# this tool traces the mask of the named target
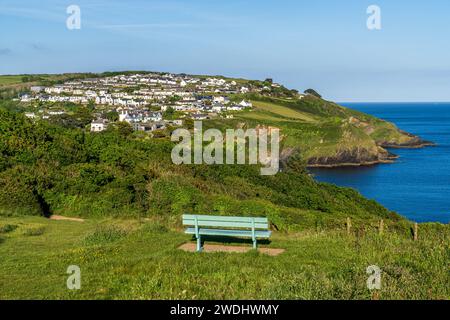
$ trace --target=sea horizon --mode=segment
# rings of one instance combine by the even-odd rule
[[[421,104],[425,103],[434,104],[450,104],[450,101],[338,101],[335,103],[340,104],[362,104],[360,103],[369,104]]]

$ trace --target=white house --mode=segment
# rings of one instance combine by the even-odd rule
[[[197,120],[203,120],[208,119],[208,115],[204,114],[193,114],[192,117],[192,119]]]
[[[29,89],[34,93],[38,93],[42,92],[45,88],[46,87],[38,86],[33,86]]]
[[[65,114],[65,111],[59,110],[50,110],[52,111],[48,111],[48,114],[52,116]]]
[[[32,97],[28,94],[24,94],[20,96],[20,101],[23,102],[28,102],[32,101]]]
[[[162,113],[160,112],[151,112],[143,118],[143,121],[146,122],[150,121],[157,122],[158,122],[163,120]]]
[[[106,130],[108,126],[108,121],[104,119],[97,119],[99,120],[92,121],[91,126],[91,132],[100,132]]]
[[[213,102],[215,103],[219,103],[226,104],[230,102],[230,99],[228,97],[220,96],[214,96],[213,98]]]
[[[226,107],[221,104],[214,104],[211,108],[212,111],[217,112],[222,112],[225,108]]]
[[[120,107],[115,110],[118,112],[119,116],[119,121],[121,122],[126,121],[129,115],[129,110],[126,108],[124,108]]]
[[[252,108],[252,106],[253,106],[251,102],[248,102],[244,100],[241,101],[239,105],[245,108]]]
[[[230,111],[241,111],[246,107],[244,107],[241,105],[234,105],[227,107],[227,110]]]

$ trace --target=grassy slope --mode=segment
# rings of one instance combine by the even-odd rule
[[[114,216],[129,217],[161,215],[169,219],[177,218],[184,212],[230,215],[265,215],[282,230],[298,230],[306,226],[317,225],[333,226],[341,223],[350,215],[356,219],[370,221],[382,218],[397,221],[400,217],[372,201],[367,200],[353,190],[317,183],[302,170],[286,170],[274,176],[261,176],[258,167],[245,165],[227,166],[176,166],[169,157],[174,144],[166,139],[140,139],[134,135],[126,136],[114,129],[100,134],[86,134],[80,129],[69,129],[42,123],[34,123],[20,114],[0,111],[0,150],[4,156],[0,159],[0,183],[4,186],[0,191],[0,215],[46,215],[50,213],[70,216],[97,217]]]
[[[259,101],[252,101],[258,110],[263,110],[268,112],[273,113],[287,120],[292,119],[304,121],[309,122],[317,122],[319,119],[313,115],[305,112],[301,112],[291,108],[280,105],[275,103]]]
[[[53,221],[35,217],[22,218],[4,218],[0,220],[0,228],[6,224],[19,226],[13,232],[0,234],[0,299],[160,299],[369,299],[373,296],[366,286],[367,276],[366,267],[377,264],[382,270],[382,288],[378,293],[379,299],[450,299],[450,293],[448,268],[449,254],[449,227],[440,225],[421,225],[421,236],[419,242],[413,242],[408,235],[394,233],[389,227],[383,236],[378,236],[375,232],[369,231],[348,236],[342,231],[320,231],[313,230],[287,234],[275,232],[271,243],[262,246],[287,249],[285,253],[275,258],[251,252],[244,254],[211,253],[203,254],[187,253],[176,249],[181,244],[191,239],[179,229],[170,229],[156,221],[143,223],[127,220],[90,220],[83,223],[63,221]],[[66,270],[69,265],[79,265],[82,273],[82,288],[79,292],[66,289]]]
[[[95,74],[85,73],[69,73],[65,74],[47,74],[25,75],[0,75],[0,99],[5,98],[9,99],[12,98],[16,98],[19,94],[27,91],[33,86],[37,86],[44,85],[46,86],[54,84],[59,83],[73,79],[81,79],[96,76]]]
[[[300,100],[291,100],[265,97],[250,95],[256,110],[236,115],[237,118],[248,122],[249,126],[263,123],[267,125],[279,127],[285,137],[284,147],[292,147],[299,148],[304,160],[318,159],[322,157],[338,157],[343,151],[364,150],[366,156],[383,157],[387,153],[378,146],[384,142],[402,144],[411,141],[412,137],[400,131],[393,124],[360,112],[345,108],[334,103],[310,96],[305,97]]]
[[[5,76],[0,76],[0,86],[12,85],[20,83],[22,83],[22,76],[16,75],[3,75]]]

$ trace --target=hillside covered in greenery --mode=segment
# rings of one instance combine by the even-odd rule
[[[256,109],[236,116],[236,118],[246,122],[249,127],[260,125],[279,127],[283,136],[283,147],[285,155],[298,154],[308,166],[355,166],[391,162],[397,157],[384,148],[417,148],[432,145],[431,142],[423,141],[418,137],[400,130],[393,124],[361,112],[349,109],[332,102],[327,101],[313,95],[306,95],[299,99],[253,95],[248,95]]]
[[[177,166],[171,163],[170,155],[173,144],[168,138],[145,139],[124,127],[114,127],[100,134],[92,134],[81,129],[70,129],[44,122],[32,122],[21,114],[2,110],[0,114],[0,151],[2,155],[0,165],[0,207],[2,215],[44,215],[57,214],[86,217],[125,216],[132,217],[159,215],[169,218],[177,219],[184,212],[232,215],[267,215],[278,228],[287,230],[302,225],[331,224],[350,215],[357,219],[384,218],[401,219],[395,214],[390,212],[373,201],[366,200],[355,191],[315,182],[303,169],[295,167],[270,177],[261,176],[257,167],[244,165],[220,166],[197,165],[187,166]]]
[[[37,107],[6,99],[0,101],[0,211],[3,216],[20,214],[48,216],[52,214],[88,217],[121,216],[144,216],[159,215],[176,218],[184,212],[232,215],[268,215],[278,228],[285,229],[324,224],[334,225],[349,215],[358,219],[384,218],[402,220],[398,215],[363,197],[353,190],[315,182],[306,171],[306,166],[351,165],[372,164],[391,160],[393,156],[382,146],[414,147],[426,144],[418,138],[398,130],[393,124],[322,99],[318,93],[311,89],[312,94],[299,95],[297,91],[280,86],[271,86],[272,80],[260,81],[233,79],[237,83],[262,90],[260,94],[231,95],[231,100],[249,99],[255,107],[250,110],[236,113],[230,118],[204,120],[204,126],[218,128],[254,128],[258,126],[280,127],[282,136],[281,154],[283,171],[273,177],[260,177],[257,166],[177,166],[171,163],[170,154],[174,145],[170,140],[171,127],[150,136],[132,130],[128,124],[118,122],[103,133],[90,133],[87,127],[97,106],[53,103],[56,107],[66,109],[66,114],[45,120],[30,120],[22,113]],[[21,91],[32,85],[58,83],[66,80],[108,76],[116,73],[84,74],[3,76],[0,88],[7,93],[18,85]],[[186,119],[186,127],[193,125]]]
[[[324,100],[314,91],[304,96],[281,86],[262,94],[237,95],[230,98],[236,101],[247,99],[253,103],[254,109],[232,114],[229,118],[204,120],[204,128],[254,128],[258,126],[281,128],[282,171],[273,176],[262,176],[257,165],[174,165],[170,156],[174,143],[169,140],[173,126],[150,134],[134,131],[128,123],[116,122],[103,132],[91,133],[89,128],[96,105],[55,104],[49,107],[64,108],[66,114],[46,119],[28,119],[24,114],[35,106],[18,103],[10,98],[32,85],[94,75],[86,74],[24,78],[20,76],[0,77],[0,94],[4,94],[0,105],[0,299],[448,299],[450,295],[448,267],[450,226],[436,223],[420,224],[418,238],[412,238],[413,223],[353,190],[315,181],[307,171],[307,166],[356,165],[384,162],[394,158],[384,147],[419,147],[429,143],[401,131],[392,124]],[[234,254],[221,252],[197,254],[180,250],[179,246],[192,241],[192,237],[183,233],[181,214],[185,213],[268,217],[273,233],[270,241],[261,243],[260,248],[284,250],[278,257],[254,251]],[[82,290],[67,290],[67,270],[69,265],[81,266],[82,274]],[[378,265],[382,271],[382,288],[373,292],[367,288],[367,266]],[[264,82],[234,79],[250,86],[264,86]],[[235,246],[250,247],[248,242],[228,239]],[[52,220],[51,216],[84,218],[73,220]],[[207,239],[209,244],[217,242],[223,245],[224,239]],[[186,119],[185,126],[192,130],[192,121]]]

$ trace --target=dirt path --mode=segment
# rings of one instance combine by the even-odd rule
[[[204,244],[203,248],[203,252],[225,252],[240,253],[244,253],[252,250],[252,246],[230,246],[220,245]],[[272,256],[277,256],[284,252],[286,249],[266,248],[258,248],[258,252]],[[185,243],[178,248],[188,252],[196,252],[196,243]]]
[[[67,217],[57,215],[53,215],[48,219],[53,220],[62,220],[69,221],[84,222],[85,220],[81,218],[77,218]]]

